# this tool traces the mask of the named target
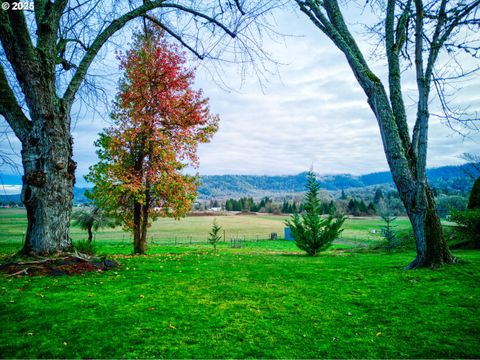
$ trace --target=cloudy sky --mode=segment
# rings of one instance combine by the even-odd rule
[[[261,87],[257,78],[250,74],[242,81],[241,70],[235,65],[224,66],[223,79],[229,89],[219,85],[218,76],[211,78],[211,64],[200,65],[197,75],[197,86],[203,88],[205,95],[209,97],[212,111],[221,117],[220,128],[211,143],[200,145],[200,174],[294,174],[313,167],[316,172],[324,174],[346,173],[359,174],[387,170],[387,164],[383,152],[377,123],[366,102],[366,98],[351,72],[342,54],[300,13],[295,13],[290,10],[277,13],[278,32],[292,35],[279,40],[266,42],[265,49],[279,62],[278,73],[273,73]],[[430,128],[428,167],[463,163],[459,156],[465,152],[480,153],[480,134],[471,134],[466,138],[458,135],[432,117]],[[98,104],[95,112],[85,107],[76,111],[77,122],[74,131],[74,148],[75,158],[78,163],[78,179],[88,171],[88,167],[97,161],[93,143],[99,131],[108,124],[108,109]],[[480,109],[480,80],[463,84],[457,98],[474,109]],[[415,95],[415,81],[405,81],[406,100],[409,106],[410,118],[414,120],[415,106],[409,95]],[[373,67],[380,76],[385,76],[383,60],[378,60]],[[116,76],[112,75],[112,83],[107,86],[109,95],[113,95]],[[371,44],[361,39],[361,48],[368,49]],[[9,144],[3,140],[0,145],[4,150]],[[10,169],[3,167],[0,172],[11,173]],[[359,10],[352,9],[352,19]],[[18,144],[13,143],[14,148],[18,150]],[[355,23],[351,22],[352,26],[359,28]]]

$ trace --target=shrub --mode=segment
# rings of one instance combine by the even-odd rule
[[[80,241],[79,241],[74,244],[74,248],[79,252],[87,254],[94,255],[96,251],[96,249],[93,243],[87,240],[82,240]]]
[[[453,210],[462,211],[466,209],[467,205],[467,198],[458,195],[448,196],[443,195],[438,197],[435,199],[437,207],[437,211],[438,215],[442,218],[446,218]]]
[[[321,208],[318,196],[319,189],[319,185],[316,180],[313,172],[309,172],[307,179],[307,192],[304,205],[304,213],[301,215],[296,214],[292,215],[291,219],[286,221],[285,224],[290,227],[294,239],[297,246],[312,256],[316,256],[319,252],[327,249],[331,244],[340,234],[343,230],[341,228],[345,220],[345,216],[336,216],[330,215],[326,218],[321,218]]]
[[[451,220],[457,223],[456,229],[459,235],[463,237],[466,241],[470,243],[476,248],[480,248],[480,208],[475,209],[468,209],[464,211],[452,211]]]

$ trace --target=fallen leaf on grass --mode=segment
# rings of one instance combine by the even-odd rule
[[[178,329],[176,327],[170,324],[169,327],[173,329]]]
[[[383,334],[380,332],[376,333],[376,335],[377,337]]]

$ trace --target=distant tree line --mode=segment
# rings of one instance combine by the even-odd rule
[[[282,203],[274,201],[268,197],[263,198],[257,202],[251,197],[245,197],[238,199],[229,198],[225,203],[225,211],[243,211],[269,213],[279,214],[280,213],[287,214],[304,213],[304,208],[303,203],[295,201],[290,201],[284,200]],[[333,215],[338,212],[358,216],[377,215],[377,209],[373,203],[371,202],[367,205],[363,199],[350,199],[345,205],[345,201],[337,200],[321,201],[319,205],[320,213],[323,215]],[[216,200],[210,202],[210,204],[219,204]]]
[[[227,200],[225,204],[225,211],[239,211],[262,212],[268,212],[272,213],[275,208],[273,205],[273,201],[268,197],[262,198],[257,204],[252,197],[244,197],[237,200],[232,198]]]

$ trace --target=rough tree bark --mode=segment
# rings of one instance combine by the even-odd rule
[[[70,215],[73,203],[73,186],[75,182],[75,163],[72,159],[72,140],[68,130],[65,126],[68,122],[64,119],[69,115],[55,110],[53,114],[46,112],[40,115],[45,121],[36,121],[34,116],[32,130],[26,140],[22,145],[22,159],[24,171],[22,193],[22,199],[27,211],[28,225],[25,242],[22,252],[26,254],[47,254],[59,251],[67,251],[71,249],[71,242],[69,236]]]
[[[426,34],[424,30],[424,3],[420,0],[400,2],[393,0],[388,0],[385,12],[385,46],[388,62],[388,75],[389,95],[380,79],[372,72],[345,21],[341,10],[336,0],[317,1],[313,0],[295,0],[301,9],[309,18],[344,54],[358,82],[366,94],[368,103],[375,116],[379,126],[386,158],[401,199],[405,207],[412,226],[416,243],[417,257],[406,267],[410,269],[428,266],[433,267],[456,261],[448,249],[436,210],[434,198],[426,176],[426,166],[429,112],[428,107],[429,95],[434,65],[442,48],[454,29],[460,24],[464,24],[471,12],[479,5],[480,1],[472,1],[454,10],[449,18],[446,10],[447,0],[442,0],[435,15],[436,22],[430,39],[428,52],[423,48]],[[401,86],[400,51],[405,44],[409,33],[408,22],[415,19],[415,69],[417,77],[418,97],[417,117],[411,141],[410,139],[406,113]],[[428,54],[426,65],[422,62],[426,52]]]

